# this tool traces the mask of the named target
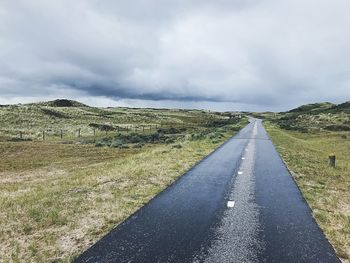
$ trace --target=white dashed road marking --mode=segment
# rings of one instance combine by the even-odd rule
[[[228,201],[227,203],[227,207],[232,208],[234,207],[235,203],[235,201]]]

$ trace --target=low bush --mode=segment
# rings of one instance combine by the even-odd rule
[[[185,132],[188,129],[184,128],[176,128],[173,127],[169,128],[162,128],[158,129],[158,133],[165,134],[177,134]]]
[[[97,147],[102,147],[107,146],[105,144],[99,141],[100,142],[96,142],[95,145]]]
[[[118,139],[113,141],[112,141],[110,145],[110,147],[115,148],[120,148],[123,144],[124,146],[124,142],[122,140]]]
[[[102,131],[112,131],[116,130],[116,128],[110,125],[105,124],[101,124],[91,123],[90,122],[89,127],[95,128]]]
[[[213,132],[209,134],[208,135],[209,139],[219,139],[224,137],[224,135],[222,133],[218,132]]]
[[[134,148],[141,148],[145,145],[141,143],[136,143],[138,144],[134,144],[133,147]]]
[[[206,135],[202,132],[200,133],[193,133],[191,134],[189,139],[195,141],[195,140],[199,140],[205,138]]]
[[[324,128],[327,130],[332,131],[350,131],[350,126],[343,124],[334,124],[330,125],[328,125]]]
[[[15,142],[28,141],[32,141],[32,139],[30,138],[24,138],[14,137],[9,139],[8,140],[8,141]]]
[[[169,134],[167,135],[163,134],[159,134],[157,131],[157,133],[145,134],[132,133],[128,134],[119,134],[112,138],[104,138],[99,140],[95,145],[98,146],[102,145],[104,146],[108,146],[116,148],[120,148],[124,145],[133,144],[138,144],[142,146],[143,144],[148,143],[164,143],[168,144],[173,143],[175,142],[177,137]]]
[[[51,116],[49,117],[62,118],[68,118],[70,117],[58,111],[50,109],[45,108],[41,108],[41,111],[46,115]]]

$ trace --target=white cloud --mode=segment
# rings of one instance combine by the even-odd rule
[[[285,109],[307,102],[328,100],[338,102],[350,99],[350,32],[347,27],[350,23],[348,12],[350,4],[347,0],[316,0],[304,1],[300,0],[200,1],[162,1],[158,0],[128,1],[92,1],[84,0],[67,1],[12,1],[0,2],[0,87],[1,101],[26,101],[25,97],[50,98],[58,95],[76,98],[87,98],[91,101],[98,100],[99,105],[107,100],[137,102],[143,105],[196,105],[195,101],[224,101],[224,108],[237,107],[256,109]],[[208,107],[222,107],[207,102]],[[171,103],[169,99],[181,101]]]

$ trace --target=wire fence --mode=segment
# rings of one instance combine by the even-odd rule
[[[191,124],[181,124],[161,124],[139,125],[108,126],[102,126],[102,128],[86,126],[69,128],[70,129],[64,129],[54,128],[29,130],[27,129],[14,129],[8,130],[4,129],[0,130],[0,135],[3,139],[16,140],[40,140],[44,141],[49,140],[58,140],[88,138],[111,136],[116,135],[122,133],[143,133],[162,132],[162,130],[177,129],[183,129],[183,130],[199,128],[204,128],[200,125]]]

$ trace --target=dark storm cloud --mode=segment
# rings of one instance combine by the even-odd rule
[[[97,99],[105,96],[115,100],[126,99],[157,101],[195,101],[229,102],[249,105],[263,109],[283,109],[306,102],[329,100],[337,102],[350,99],[350,32],[348,28],[350,21],[347,11],[350,7],[350,2],[346,0],[327,1],[323,0],[287,0],[283,1],[271,0],[166,1],[156,0],[120,1],[74,0],[50,1],[43,0],[23,1],[4,0],[0,4],[0,103],[16,101],[26,101],[26,97],[35,98],[68,97]]]

